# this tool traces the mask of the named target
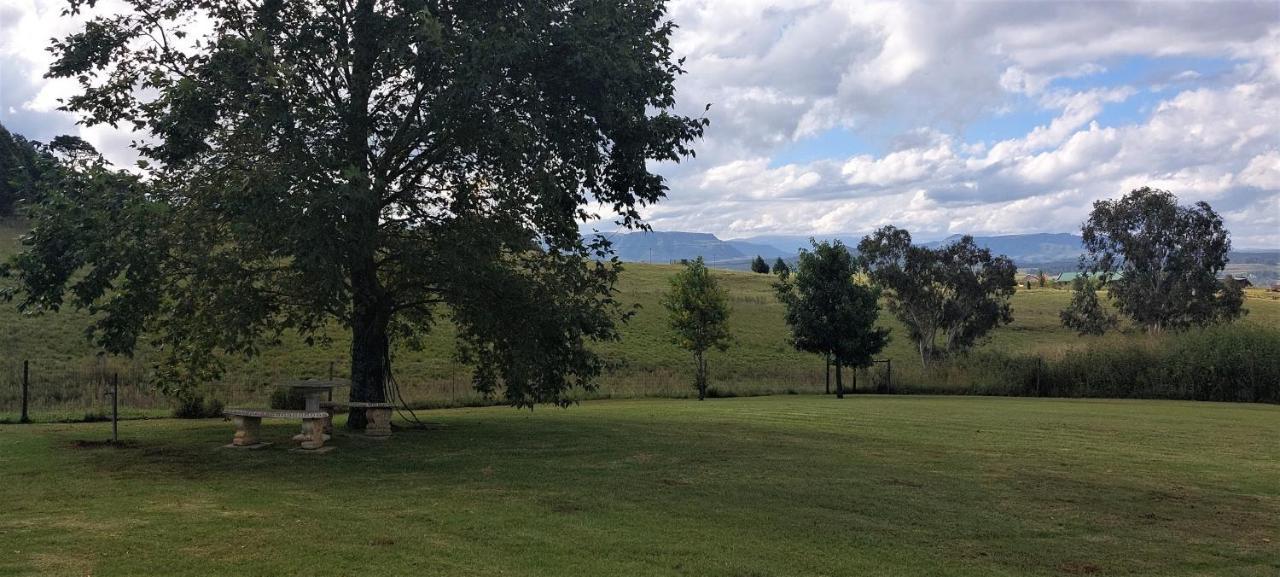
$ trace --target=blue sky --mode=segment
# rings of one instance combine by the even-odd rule
[[[711,232],[728,239],[773,234],[861,234],[887,223],[910,229],[918,238],[941,238],[956,233],[991,234],[1076,231],[1092,203],[1146,185],[1172,190],[1183,202],[1207,201],[1222,214],[1237,246],[1280,248],[1280,2],[1074,2],[782,0],[670,0],[668,14],[679,26],[672,40],[675,57],[684,57],[687,73],[676,82],[680,112],[699,116],[708,102],[710,126],[694,160],[655,166],[669,181],[669,198],[644,212],[656,229]],[[66,132],[80,134],[121,164],[131,163],[130,141],[141,136],[103,126],[78,126],[75,117],[57,110],[57,100],[75,91],[74,84],[44,80],[47,39],[75,32],[84,22],[57,17],[63,3],[56,0],[5,0],[0,5],[0,123],[39,140]],[[110,14],[119,0],[101,0],[88,14]]]

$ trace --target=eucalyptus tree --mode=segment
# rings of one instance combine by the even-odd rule
[[[699,400],[705,399],[708,386],[708,362],[705,353],[713,348],[722,351],[727,349],[732,340],[728,327],[729,309],[727,292],[722,288],[706,266],[701,256],[687,263],[683,269],[671,278],[669,291],[661,298],[661,303],[668,312],[668,322],[673,334],[673,342],[692,353],[695,361],[695,385]]]
[[[1063,325],[1075,331],[1082,336],[1087,335],[1101,335],[1116,326],[1118,322],[1116,315],[1108,311],[1098,297],[1097,281],[1084,275],[1079,275],[1073,281],[1072,286],[1073,294],[1072,299],[1068,307],[1060,312],[1060,318]]]
[[[649,163],[682,159],[705,128],[705,119],[676,115],[673,80],[683,72],[669,45],[673,28],[662,1],[498,0],[472,3],[441,0],[124,0],[125,12],[91,18],[81,30],[53,43],[50,77],[76,79],[81,89],[64,104],[89,124],[125,125],[143,133],[138,170],[149,191],[116,199],[137,222],[88,229],[57,247],[49,230],[75,230],[82,213],[50,206],[38,217],[35,249],[50,276],[17,271],[26,305],[56,307],[65,295],[61,286],[87,268],[110,280],[73,293],[73,300],[122,330],[105,344],[110,352],[129,354],[141,334],[151,334],[166,353],[162,381],[180,386],[217,374],[224,354],[252,354],[284,330],[322,339],[332,318],[351,331],[352,401],[383,401],[392,339],[414,346],[432,326],[444,307],[458,329],[460,357],[475,364],[476,388],[522,407],[540,402],[565,403],[567,388],[590,385],[602,366],[586,342],[616,338],[614,286],[619,269],[604,238],[581,239],[577,225],[601,207],[625,228],[646,228],[639,209],[664,197],[667,186]],[[104,247],[132,239],[149,249],[117,260]],[[69,15],[94,3],[70,0]],[[351,426],[363,427],[363,415],[356,412]]]
[[[854,281],[859,270],[858,263],[841,241],[811,241],[814,250],[800,252],[794,277],[784,269],[775,285],[777,296],[786,308],[785,320],[791,331],[791,341],[797,350],[821,354],[835,365],[837,398],[844,398],[842,367],[864,368],[872,365],[875,356],[888,344],[889,329],[874,327],[880,311],[878,301],[880,292],[876,287]]]
[[[862,239],[858,249],[873,281],[885,290],[888,306],[908,330],[908,335],[916,344],[924,367],[943,356],[967,351],[995,327],[1012,322],[1012,313],[1009,301],[1016,288],[1016,267],[1006,256],[993,256],[988,249],[978,247],[971,236],[966,236],[936,249],[912,244],[910,232],[888,225]]]
[[[1217,276],[1227,265],[1231,242],[1221,218],[1205,201],[1186,207],[1178,204],[1176,196],[1167,191],[1145,187],[1131,191],[1121,199],[1095,201],[1089,219],[1081,226],[1086,253],[1080,260],[1081,271],[1106,281],[1109,296],[1121,312],[1151,333],[1233,319],[1242,315],[1243,296],[1239,288],[1219,282]]]

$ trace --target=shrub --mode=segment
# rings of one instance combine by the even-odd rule
[[[204,396],[198,393],[189,393],[179,397],[173,411],[173,417],[181,419],[191,419],[212,418],[221,416],[224,408],[222,401],[215,399],[205,400]]]
[[[305,409],[306,403],[305,397],[302,390],[297,389],[287,388],[278,388],[273,391],[270,397],[270,408],[280,410],[301,410]]]

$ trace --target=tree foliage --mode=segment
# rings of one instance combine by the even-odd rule
[[[989,250],[980,247],[967,235],[956,241],[935,249],[912,244],[909,231],[887,226],[861,240],[858,249],[874,283],[884,289],[889,308],[906,327],[910,338],[917,346],[923,367],[944,356],[967,351],[994,328],[1013,321],[1009,300],[1016,289],[1016,267],[1006,256],[992,256]]]
[[[21,201],[32,202],[38,200],[40,191],[44,186],[45,179],[51,177],[57,166],[49,151],[38,143],[30,141],[20,135],[10,133],[4,126],[0,124],[0,217],[14,216]]]
[[[82,89],[65,104],[91,124],[125,124],[152,136],[138,147],[144,179],[114,192],[91,187],[86,207],[115,203],[120,221],[93,227],[104,215],[55,203],[44,208],[30,243],[33,254],[18,270],[26,305],[57,307],[67,281],[85,274],[103,280],[73,293],[75,305],[99,309],[121,333],[107,339],[122,353],[143,332],[159,336],[171,382],[186,385],[217,375],[223,354],[252,354],[287,330],[320,340],[332,318],[352,332],[352,401],[383,401],[392,340],[413,347],[446,305],[459,333],[461,358],[476,364],[475,386],[520,406],[565,402],[568,387],[590,385],[602,366],[586,342],[616,338],[614,288],[619,268],[604,238],[581,239],[577,222],[597,216],[586,207],[603,205],[626,228],[645,228],[638,209],[665,197],[665,180],[648,169],[650,161],[676,161],[689,154],[707,121],[674,114],[674,78],[683,71],[670,55],[671,24],[662,2],[361,0],[298,2],[226,0],[126,0],[128,11],[90,19],[81,31],[53,43],[52,77],[77,79]],[[59,240],[53,231],[79,229],[85,233]],[[138,250],[118,255],[121,236]],[[71,0],[70,13],[87,3]]]
[[[888,343],[888,329],[874,327],[879,313],[879,290],[872,286],[855,282],[855,276],[858,271],[857,261],[840,241],[812,241],[813,251],[801,251],[794,279],[785,268],[774,285],[778,298],[786,307],[785,320],[791,331],[791,340],[796,349],[826,356],[835,364],[837,396],[843,397],[842,367],[862,368],[871,366],[875,357]]]
[[[1117,317],[1106,309],[1098,297],[1096,283],[1083,275],[1075,277],[1072,285],[1073,295],[1069,307],[1060,312],[1060,318],[1064,326],[1076,331],[1081,335],[1101,335],[1117,325]]]
[[[772,266],[772,272],[775,274],[790,274],[790,267],[782,257],[778,257],[774,262]]]
[[[1168,191],[1144,187],[1132,191],[1119,200],[1095,201],[1089,218],[1082,227],[1085,254],[1080,261],[1080,270],[1103,280],[1119,311],[1150,332],[1181,328],[1237,318],[1242,314],[1242,298],[1218,281],[1217,276],[1227,265],[1230,239],[1221,218],[1207,203],[1199,202],[1192,206],[1179,206],[1176,197]]]
[[[768,274],[770,271],[770,267],[760,255],[757,255],[751,264],[751,268],[752,272],[763,274]]]
[[[708,365],[705,353],[710,349],[727,350],[731,340],[727,322],[730,312],[727,293],[718,283],[704,263],[702,257],[698,257],[670,279],[670,290],[662,298],[662,304],[668,312],[669,325],[674,334],[673,342],[692,353],[696,362],[695,385],[700,400],[705,399],[708,383]]]

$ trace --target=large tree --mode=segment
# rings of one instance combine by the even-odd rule
[[[60,305],[64,284],[86,270],[106,280],[74,293],[75,304],[95,309],[107,324],[128,328],[104,344],[110,353],[131,353],[140,334],[152,334],[165,354],[166,383],[191,383],[218,373],[220,354],[251,354],[286,329],[319,339],[332,318],[351,332],[351,401],[384,401],[392,338],[414,345],[445,305],[459,332],[462,359],[475,363],[475,385],[519,405],[564,401],[567,387],[589,385],[601,366],[585,341],[614,338],[616,260],[608,259],[607,240],[582,240],[577,227],[599,205],[626,228],[644,228],[638,209],[665,196],[664,178],[650,171],[651,161],[679,161],[704,130],[705,120],[674,115],[674,78],[682,72],[668,45],[672,29],[662,1],[522,0],[463,2],[432,0],[125,0],[128,12],[88,20],[83,30],[54,43],[50,77],[78,79],[82,90],[65,103],[87,123],[131,126],[150,135],[138,147],[147,193],[118,198],[137,222],[90,228],[61,244],[45,231],[73,230],[85,215],[51,206],[37,218],[34,252],[47,258],[17,271],[27,306]],[[108,248],[119,242],[142,242],[149,250],[117,259]],[[70,0],[72,14],[92,2]],[[351,426],[363,427],[363,414],[354,412]]]
[[[798,350],[821,354],[835,365],[837,398],[844,398],[842,367],[864,368],[872,365],[874,358],[888,343],[888,329],[874,327],[879,311],[879,289],[855,281],[859,263],[839,240],[832,242],[811,241],[814,250],[800,252],[794,278],[786,269],[780,274],[775,286],[778,297],[786,308],[785,319],[792,333],[791,341]]]
[[[692,353],[695,361],[695,385],[699,400],[705,399],[708,386],[708,366],[706,352],[713,348],[723,351],[727,349],[731,341],[728,325],[729,310],[727,293],[719,284],[705,264],[702,257],[698,257],[670,279],[670,290],[661,298],[661,303],[668,312],[668,321],[676,344]]]
[[[969,350],[991,330],[1013,321],[1009,301],[1016,288],[1016,267],[1006,256],[993,256],[988,249],[978,247],[969,235],[935,249],[913,244],[909,231],[887,226],[862,239],[858,248],[874,282],[885,290],[889,308],[907,328],[909,337],[916,343],[924,368],[940,357]]]
[[[1121,312],[1151,333],[1237,318],[1241,314],[1242,296],[1234,287],[1225,287],[1216,277],[1226,266],[1231,243],[1221,218],[1205,201],[1189,206],[1178,205],[1176,196],[1167,191],[1144,187],[1132,191],[1120,199],[1097,201],[1082,228],[1085,253],[1080,262],[1080,270],[1106,282],[1109,296]]]

